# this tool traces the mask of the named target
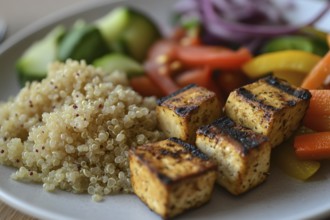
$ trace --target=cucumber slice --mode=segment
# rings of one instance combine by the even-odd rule
[[[265,46],[263,51],[268,52],[273,52],[281,50],[294,49],[302,50],[310,52],[314,49],[313,48],[312,42],[308,39],[304,37],[300,36],[284,36],[286,37],[282,37],[276,38],[268,42]]]
[[[114,40],[111,45],[111,50],[116,53],[127,54],[129,53],[127,52],[129,52],[126,44],[123,39],[116,39],[118,40]]]
[[[114,9],[107,15],[100,19],[95,23],[98,28],[102,34],[108,45],[112,51],[126,54],[132,57],[138,61],[142,61],[145,59],[147,52],[149,48],[160,36],[160,32],[157,27],[149,17],[144,14],[133,9],[128,7],[123,6]]]
[[[312,40],[314,47],[312,52],[318,55],[323,56],[329,51],[329,47],[326,41],[323,41],[319,39],[312,39]]]
[[[83,26],[73,28],[66,34],[62,40],[59,45],[59,51],[58,56],[59,60],[64,61],[70,58],[74,60],[85,60],[89,64],[97,58],[109,53],[109,49],[107,45],[100,32],[96,26],[88,25],[81,25]]]
[[[271,40],[263,47],[262,51],[266,53],[271,52],[273,52],[283,50],[288,50],[292,49],[301,50],[313,53],[322,56],[328,51],[328,48],[325,42],[323,42],[317,39],[313,39],[305,36],[286,36],[277,38]]]
[[[122,54],[115,53],[113,54],[109,54],[95,60],[93,63],[94,66],[102,68],[105,72],[110,73],[117,70],[121,71],[127,74],[128,77],[138,76],[144,74],[143,66],[131,58]]]
[[[157,27],[150,18],[146,16],[146,15],[132,9],[130,11],[130,21],[129,25],[122,34],[122,39],[125,43],[128,51],[128,55],[141,62],[145,59],[149,48],[156,40],[160,38],[161,34]]]
[[[114,43],[120,36],[125,29],[128,25],[130,20],[130,12],[128,8],[126,7],[117,7],[105,16],[98,20],[97,20],[95,24],[102,34],[102,35],[106,41],[110,49],[114,47]]]
[[[29,47],[19,59],[16,64],[16,68],[21,86],[24,86],[27,81],[41,80],[47,76],[47,72],[48,66],[51,62],[55,61],[57,56],[57,47],[59,39],[65,34],[65,30],[64,26],[57,26],[42,39],[36,42]]]

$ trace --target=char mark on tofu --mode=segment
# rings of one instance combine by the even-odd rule
[[[186,142],[193,144],[195,143],[196,130],[201,126],[208,124],[220,117],[222,113],[222,109],[215,93],[204,88],[192,84],[164,98],[159,100],[156,109],[158,124],[160,128],[165,134],[168,137],[176,137]]]
[[[149,208],[164,218],[169,218],[177,215],[187,210],[201,206],[210,200],[216,178],[216,170],[217,166],[215,162],[211,160],[194,146],[184,142],[176,138],[171,138],[154,143],[147,144],[130,149],[129,154],[129,161],[131,173],[131,181],[134,192]]]
[[[242,96],[243,97],[244,97],[247,102],[254,102],[252,103],[259,105],[257,106],[267,111],[273,111],[278,110],[275,107],[264,103],[263,100],[258,99],[252,92],[248,90],[243,87],[237,89],[237,94]]]
[[[198,106],[194,105],[190,105],[192,106],[179,107],[175,109],[175,113],[180,116],[184,117],[188,115],[192,112],[198,110]]]
[[[308,100],[311,98],[311,94],[308,90],[300,88],[294,88],[288,83],[287,82],[273,76],[274,75],[270,75],[264,78],[264,79],[266,83],[279,89],[286,93],[296,97],[303,100]]]
[[[236,123],[228,117],[222,117],[211,124],[200,128],[197,131],[196,146],[215,161],[218,163],[217,182],[231,193],[237,195],[244,193],[265,181],[268,175],[270,160],[270,153],[271,149],[268,138]]]
[[[300,125],[307,109],[308,108],[311,95],[308,90],[291,85],[287,82],[270,75],[250,84],[248,84],[231,92],[225,104],[225,114],[237,123],[249,128],[258,133],[265,135],[269,138],[272,147],[275,147],[290,137],[293,133]]]
[[[241,150],[244,155],[247,155],[250,149],[257,147],[258,147],[263,143],[269,140],[268,139],[267,137],[254,132],[252,130],[248,129],[236,124],[234,121],[227,117],[221,117],[210,125],[205,126],[200,128],[197,132],[197,134],[202,134],[209,137],[209,138],[213,138],[218,134],[222,134],[228,136],[233,139],[239,143],[239,146],[242,146]]]
[[[183,175],[175,175],[175,167],[179,167],[188,161],[190,161],[190,166],[196,167],[196,174],[203,170],[216,169],[215,165],[210,159],[210,158],[201,151],[195,146],[191,144],[185,142],[177,138],[172,137],[164,141],[148,144],[143,145],[136,148],[132,148],[132,152],[137,158],[148,166],[150,170],[156,174],[164,184],[172,184],[176,182],[181,180],[181,178],[185,178],[189,177],[185,174],[195,175],[195,172],[191,171],[188,172]],[[163,167],[161,163],[163,159],[168,164]]]
[[[184,87],[185,88],[180,89],[173,93],[167,96],[161,98],[157,100],[157,104],[160,105],[161,105],[166,101],[185,91],[197,86],[196,84],[190,84]]]
[[[182,146],[189,152],[194,156],[206,161],[210,159],[210,158],[197,148],[196,146],[185,142],[180,139],[174,137],[170,137],[172,138],[167,139],[178,144]]]

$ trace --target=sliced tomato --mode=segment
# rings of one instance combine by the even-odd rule
[[[236,51],[234,51],[224,47],[214,46],[180,46],[177,50],[177,58],[186,66],[191,67],[195,67],[207,65],[212,68],[227,69],[240,69],[242,65],[251,59],[252,55],[250,51],[245,48],[242,48]]]
[[[187,70],[181,73],[176,77],[175,76],[175,80],[179,86],[183,87],[188,85],[191,84],[196,84],[198,85],[209,89],[210,88],[210,84],[212,81],[212,73],[210,68],[206,66],[204,67],[203,67],[192,69]]]
[[[159,59],[159,56],[167,55],[168,59],[172,60],[176,58],[176,51],[178,46],[177,42],[176,42],[172,40],[160,40],[153,44],[149,51],[148,56],[149,59],[147,60],[154,59]]]
[[[190,29],[186,29],[182,27],[176,27],[171,37],[170,38],[175,41],[182,45],[186,46],[190,45],[189,46],[199,45],[202,43],[200,37],[199,30],[200,28],[198,27]]]
[[[173,31],[170,36],[170,39],[175,40],[173,41],[179,42],[184,36],[185,38],[186,32],[184,28],[179,26],[180,27],[176,27]]]
[[[248,83],[248,79],[247,76],[240,71],[238,70],[234,71],[218,71],[215,77],[216,78],[216,82],[219,86],[223,92],[225,96],[228,96],[230,92]]]
[[[148,57],[145,67],[146,72],[162,72],[160,73],[166,75],[170,75],[172,76],[181,71],[182,71],[183,67],[181,63],[177,60],[177,53],[178,43],[172,40],[161,40],[157,42],[151,47]]]
[[[134,77],[130,79],[130,84],[133,89],[141,95],[144,96],[153,96],[160,97],[164,95],[160,88],[156,86],[150,78],[146,75],[144,75],[140,76]]]
[[[147,61],[144,64],[144,68],[146,73],[153,83],[162,91],[163,95],[168,95],[174,92],[180,88],[174,81],[172,78],[172,75],[180,70],[180,64],[176,67],[172,65],[175,64],[176,60],[177,45],[178,45],[175,41],[171,40],[160,40],[154,44],[151,48],[149,52]]]
[[[203,87],[216,93],[216,94],[221,105],[222,107],[224,103],[224,99],[220,89],[215,83],[213,75],[213,72],[211,68],[207,66],[206,66],[198,68],[192,69],[190,69],[185,71],[179,74],[175,79],[176,83],[181,87],[187,86],[187,85],[191,84],[195,84]]]
[[[188,46],[184,46],[173,40],[162,40],[155,43],[149,52],[147,61],[145,63],[144,68],[146,73],[154,84],[162,91],[163,95],[167,95],[190,83],[194,83],[207,88],[217,93],[218,97],[223,100],[219,83],[214,82],[212,71],[214,68],[227,69],[238,69],[253,56],[251,54],[247,49],[243,48],[235,51],[223,47],[192,45]]]
[[[176,91],[181,88],[174,82],[174,81],[169,74],[166,73],[168,72],[161,67],[159,68],[155,67],[154,62],[147,61],[145,64],[146,73],[154,84],[162,91],[163,95],[168,95]]]

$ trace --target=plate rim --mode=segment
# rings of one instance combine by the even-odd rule
[[[15,197],[12,196],[4,190],[0,189],[0,200],[5,204],[12,208],[17,210],[25,214],[34,218],[47,219],[53,219],[72,220],[65,215],[61,215],[61,213],[51,212],[49,211],[34,205],[28,204],[26,204],[26,202],[20,200]],[[7,167],[5,168],[11,169],[11,167]]]

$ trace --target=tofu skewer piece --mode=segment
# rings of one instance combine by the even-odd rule
[[[176,138],[169,138],[169,139],[132,148],[129,153],[129,161],[131,173],[131,181],[134,192],[149,208],[164,218],[170,218],[179,214],[189,209],[198,207],[210,200],[216,178],[216,164],[211,160],[195,146]]]
[[[203,152],[217,162],[218,166],[217,179],[217,183],[222,186],[234,195],[239,195],[251,189],[265,181],[268,175],[270,163],[270,158],[271,148],[267,137],[235,123],[234,121],[227,117],[222,117],[211,124],[203,127],[197,130],[196,146]]]
[[[215,93],[204,88],[191,84],[166,97],[162,98],[158,100],[158,105],[156,108],[158,122],[161,129],[167,137],[176,137],[191,144],[195,143],[196,130],[201,126],[210,123],[216,119],[219,118],[222,113],[222,109]]]
[[[309,102],[311,95],[309,91],[305,89],[294,87],[285,81],[270,75],[250,84],[237,89],[230,93],[225,105],[225,114],[236,122],[257,132],[266,135],[269,139],[272,147],[275,147],[291,136],[295,130],[299,127],[309,105]]]

